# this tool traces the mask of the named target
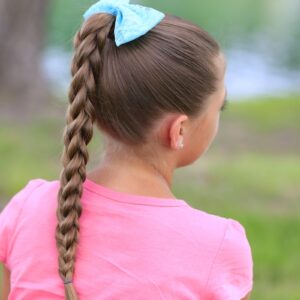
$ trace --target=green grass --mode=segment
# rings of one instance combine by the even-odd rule
[[[8,124],[2,124],[0,130],[0,138],[1,142],[0,147],[1,162],[0,164],[1,170],[5,170],[5,172],[1,172],[0,174],[1,186],[0,184],[1,197],[7,197],[23,186],[25,181],[32,177],[44,177],[48,178],[53,176],[57,176],[58,158],[61,151],[59,146],[61,133],[54,120],[44,120],[40,122],[34,122],[30,125],[22,128],[20,125]]]
[[[238,102],[234,102],[234,105],[229,104],[228,114],[232,121],[236,120],[238,121],[243,120],[243,125],[254,129],[257,131],[262,131],[268,133],[277,130],[290,130],[299,132],[300,128],[300,95],[292,95],[285,99],[278,97],[261,98],[256,101]]]
[[[300,200],[300,168],[299,143],[295,143],[300,135],[300,123],[298,119],[300,108],[299,96],[291,96],[284,99],[260,99],[250,102],[231,102],[226,111],[222,115],[220,132],[210,150],[201,158],[188,167],[179,169],[174,173],[173,189],[177,197],[184,199],[192,206],[215,214],[236,219],[244,225],[252,248],[254,263],[254,289],[251,299],[277,300],[300,300],[299,286],[300,278],[300,238]],[[31,178],[39,177],[49,179],[57,179],[60,171],[59,159],[62,151],[62,136],[64,119],[35,119],[26,127],[21,125],[2,123],[0,127],[0,168],[6,172],[0,172],[0,199],[3,205]],[[100,153],[101,137],[96,131],[90,147],[90,157],[89,168],[96,163]],[[285,147],[282,149],[282,140],[276,137],[285,136]]]
[[[300,215],[300,188],[299,184],[300,174],[300,157],[294,156],[283,156],[251,154],[240,154],[233,158],[223,157],[223,158],[212,155],[208,155],[193,166],[190,166],[191,170],[185,169],[177,171],[175,188],[178,196],[185,197],[187,189],[191,193],[190,202],[196,206],[211,211],[225,212],[229,211],[238,213],[242,211],[259,215],[264,215],[267,213],[277,215]],[[185,178],[184,182],[181,185],[181,178]]]

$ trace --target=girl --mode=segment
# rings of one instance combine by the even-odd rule
[[[90,8],[84,15],[85,19],[74,40],[75,51],[71,69],[73,78],[70,86],[62,160],[63,168],[59,180],[33,179],[11,199],[0,215],[0,259],[4,265],[4,284],[3,299],[45,299],[124,300],[227,299],[234,300],[247,299],[252,288],[252,260],[250,247],[243,226],[235,220],[212,215],[192,207],[183,199],[176,199],[171,190],[174,169],[192,164],[208,149],[218,130],[220,111],[224,108],[226,89],[224,85],[225,59],[216,41],[205,31],[190,21],[122,0],[102,0]],[[89,157],[87,147],[92,137],[94,122],[103,135],[104,149],[101,161],[92,171],[85,172]]]

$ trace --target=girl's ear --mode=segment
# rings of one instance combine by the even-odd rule
[[[172,149],[177,150],[178,148],[178,144],[181,144],[179,143],[184,142],[184,135],[185,131],[186,121],[188,119],[187,115],[182,114],[178,116],[177,116],[171,120],[168,133],[169,139],[169,145],[171,148]]]

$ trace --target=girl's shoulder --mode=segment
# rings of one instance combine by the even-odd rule
[[[16,192],[6,204],[0,213],[0,223],[3,222],[3,217],[9,217],[16,214],[18,210],[20,210],[24,204],[26,200],[32,193],[34,191],[40,186],[46,183],[49,183],[49,181],[41,178],[36,178],[30,180],[20,189]]]
[[[39,191],[39,187],[51,182],[41,178],[36,178],[28,181],[18,192],[14,194],[1,211],[0,214],[0,261],[6,264],[7,253],[9,246],[9,242],[14,233],[14,231],[17,221],[19,221],[22,211],[28,198],[35,193]]]
[[[197,209],[193,208],[190,212],[190,220],[192,224],[194,238],[204,245],[207,251],[206,257],[211,257],[210,265],[207,279],[206,288],[209,293],[209,297],[213,299],[241,299],[251,291],[253,284],[253,261],[251,248],[245,227],[237,220],[216,215]]]
[[[3,219],[4,214],[7,218],[8,217],[12,214],[16,214],[18,210],[21,210],[23,206],[27,199],[33,195],[33,193],[38,193],[42,191],[43,190],[38,188],[43,187],[49,188],[50,185],[54,183],[54,181],[50,181],[45,179],[39,178],[35,178],[30,180],[25,184],[25,185],[14,194],[6,204],[0,213],[0,215]],[[0,219],[1,223],[2,219]]]
[[[252,252],[245,228],[239,221],[229,218],[224,218],[216,216],[212,216],[215,220],[217,219],[222,220],[223,226],[217,248],[214,259],[211,265],[210,273],[207,282],[207,289],[213,293],[213,299],[241,299],[247,295],[252,290],[253,284],[253,263]],[[210,234],[214,235],[210,230]]]
[[[204,231],[208,238],[219,240],[219,241],[224,240],[230,236],[231,241],[239,240],[243,240],[247,239],[246,231],[243,225],[238,221],[234,219],[221,216],[217,215],[189,206],[189,209],[187,213],[187,216],[195,228],[197,230],[202,232]]]

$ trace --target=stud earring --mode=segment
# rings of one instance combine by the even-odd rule
[[[177,146],[179,149],[182,149],[184,146],[182,138],[178,143]]]

